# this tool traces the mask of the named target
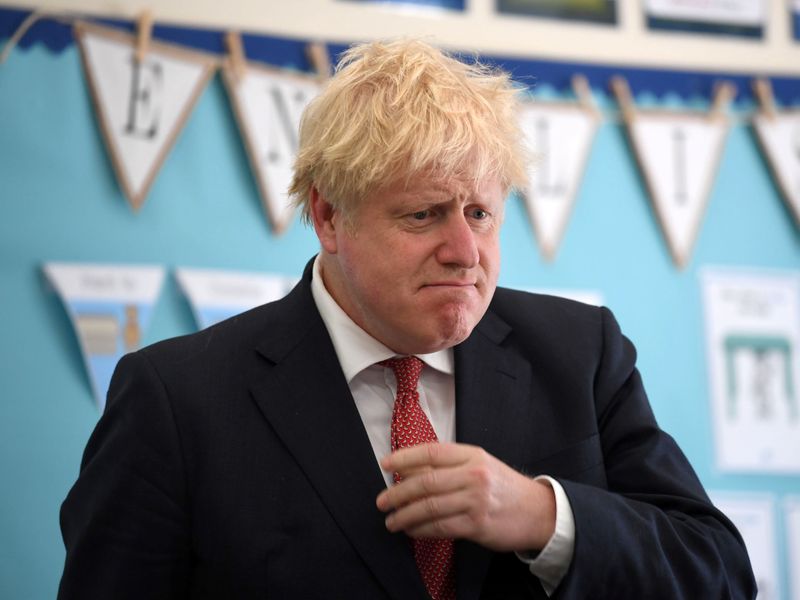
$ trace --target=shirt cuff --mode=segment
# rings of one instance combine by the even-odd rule
[[[575,525],[573,513],[567,496],[562,486],[554,478],[547,476],[539,476],[534,479],[546,481],[552,488],[555,496],[556,510],[556,521],[554,533],[540,552],[516,552],[517,557],[529,566],[531,573],[539,579],[544,590],[548,597],[552,595],[568,570],[573,557],[575,536]]]

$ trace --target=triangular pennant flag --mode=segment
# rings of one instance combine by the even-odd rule
[[[162,284],[164,273],[163,267],[153,266],[104,265],[61,263],[44,264],[43,269],[48,279],[61,297],[76,332],[97,404],[102,412],[105,405],[105,398],[114,368],[121,356],[140,347]]]
[[[161,166],[183,127],[193,107],[216,68],[216,59],[209,55],[161,43],[151,42],[137,52],[135,37],[119,30],[78,22],[75,28],[85,72],[104,139],[121,188],[135,210],[140,208]]]
[[[654,208],[675,264],[682,268],[688,263],[706,209],[708,198],[716,175],[729,125],[728,120],[721,114],[722,106],[733,93],[732,86],[721,86],[715,101],[715,108],[708,115],[689,112],[644,111],[635,110],[624,80],[617,78],[614,83],[614,90],[623,106],[623,113],[628,135]]]
[[[218,270],[179,268],[174,272],[180,287],[189,301],[198,326],[202,329],[254,307],[279,299],[286,295],[297,282],[297,278],[280,275],[238,272]]]
[[[540,249],[547,260],[553,260],[561,241],[572,211],[589,152],[599,121],[599,114],[591,104],[588,86],[583,78],[576,78],[574,84],[582,100],[582,104],[523,102],[520,109],[520,122],[527,144],[535,159],[529,173],[529,184],[524,193],[524,197]]]
[[[298,146],[299,125],[303,110],[311,99],[319,93],[320,85],[318,77],[245,62],[240,50],[232,53],[223,65],[223,79],[227,89],[254,174],[265,211],[276,233],[282,233],[291,222],[293,211],[288,195],[288,189],[292,176],[292,169]],[[228,46],[236,47],[235,37],[228,36]]]
[[[774,105],[770,86],[766,80],[758,80],[756,84],[756,92],[762,106],[762,111],[754,116],[753,124],[756,135],[776,183],[786,204],[794,218],[796,224],[800,226],[800,110],[787,110],[777,111]]]

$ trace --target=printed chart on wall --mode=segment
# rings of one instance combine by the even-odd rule
[[[762,37],[767,4],[766,0],[645,0],[648,27],[656,29],[663,29],[755,37]]]
[[[165,270],[159,266],[102,265],[62,263],[46,263],[43,268],[45,274],[62,299],[74,327],[84,359],[97,405],[102,412],[105,405],[105,398],[113,371],[119,359],[126,353],[136,350],[141,346],[154,305],[159,295]]]
[[[781,600],[781,588],[778,573],[777,548],[776,543],[774,499],[771,495],[754,495],[711,492],[713,504],[729,517],[741,534],[747,548],[758,589],[758,600]]]
[[[797,382],[800,375],[800,272],[744,271],[721,269],[707,269],[702,274],[708,364],[717,464],[722,471],[800,473],[800,401]]]

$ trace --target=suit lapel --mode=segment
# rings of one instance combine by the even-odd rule
[[[399,600],[425,597],[425,590],[405,536],[387,532],[384,517],[375,506],[375,499],[385,484],[362,422],[354,403],[328,334],[315,306],[310,291],[310,274],[306,273],[303,282],[285,299],[279,322],[258,350],[273,365],[266,368],[267,375],[251,390],[257,405],[304,472],[337,523],[367,566],[385,587],[389,595]]]
[[[530,447],[531,431],[526,431],[523,423],[531,423],[531,366],[514,351],[500,345],[510,332],[509,326],[490,311],[484,317],[471,336],[455,349],[456,391],[456,436],[458,442],[479,446],[503,462],[518,469],[524,464],[526,452]],[[471,542],[459,541],[457,545],[457,600],[472,600],[479,597],[492,555],[492,551]]]

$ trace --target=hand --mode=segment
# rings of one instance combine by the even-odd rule
[[[386,519],[386,526],[391,532],[403,531],[412,538],[462,538],[471,540],[496,551],[530,551],[541,550],[553,534],[555,526],[555,498],[551,486],[545,480],[534,480],[512,469],[479,447],[462,444],[448,444],[430,443],[400,450],[383,458],[380,463],[383,469],[400,474],[402,481],[378,494],[376,504],[381,511],[390,513]]]

